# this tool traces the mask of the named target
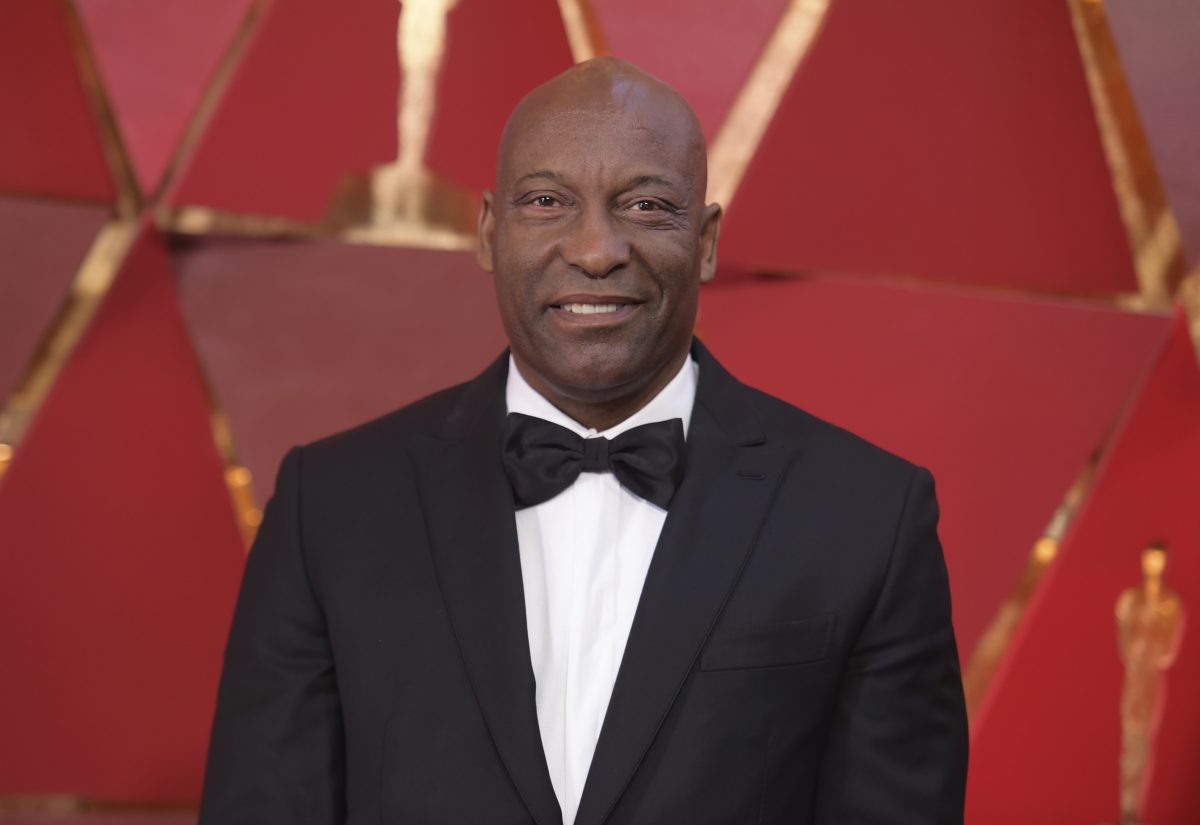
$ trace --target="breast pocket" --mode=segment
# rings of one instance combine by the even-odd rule
[[[829,656],[837,618],[833,614],[822,617],[788,622],[753,628],[733,628],[714,631],[701,653],[700,668],[704,671],[712,671],[789,666],[818,661]]]

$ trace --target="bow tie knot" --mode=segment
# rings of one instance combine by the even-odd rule
[[[583,439],[584,454],[583,454],[581,471],[599,473],[610,470],[609,453],[609,440],[604,437],[598,436]]]
[[[634,427],[611,440],[604,437],[584,438],[566,428],[543,419],[512,412],[506,420],[502,459],[518,508],[534,506],[554,497],[573,484],[581,472],[612,472],[619,483],[636,495],[666,510],[682,478],[684,443],[682,420],[678,418]]]

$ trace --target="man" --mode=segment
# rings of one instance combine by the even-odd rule
[[[692,335],[700,281],[714,274],[721,211],[705,203],[705,145],[694,115],[677,93],[625,63],[604,58],[577,66],[530,94],[514,111],[501,142],[495,192],[483,197],[478,258],[491,274],[511,350],[475,379],[353,430],[288,453],[248,564],[229,641],[200,816],[205,825],[311,823],[536,823],[542,825],[757,823],[961,823],[966,761],[966,724],[931,477],[928,473],[733,379]]]

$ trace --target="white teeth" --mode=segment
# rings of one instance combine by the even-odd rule
[[[609,313],[619,311],[620,305],[616,304],[597,304],[573,303],[571,304],[565,304],[561,307],[571,313],[580,314],[586,314]]]

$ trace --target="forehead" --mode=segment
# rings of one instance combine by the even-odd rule
[[[551,171],[580,182],[614,184],[629,176],[655,175],[689,189],[696,183],[704,152],[698,152],[691,122],[672,107],[655,107],[648,101],[633,100],[605,105],[562,106],[524,116],[506,136],[499,160],[498,185],[508,187],[532,171]]]

